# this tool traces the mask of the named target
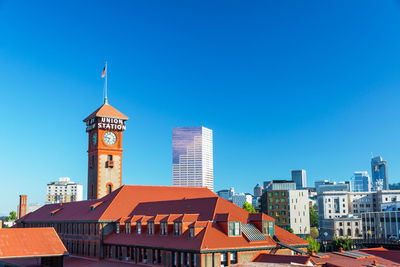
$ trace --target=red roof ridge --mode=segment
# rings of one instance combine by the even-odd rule
[[[204,248],[204,243],[207,238],[206,237],[207,234],[209,230],[210,226],[213,223],[210,221],[208,221],[204,231],[205,231],[200,245],[200,250]]]

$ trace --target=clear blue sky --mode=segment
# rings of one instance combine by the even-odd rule
[[[118,5],[109,1],[4,1],[0,2],[0,58],[1,128],[0,213],[7,213],[18,205],[18,194],[28,194],[28,202],[45,202],[46,183],[66,175],[86,186],[87,172],[87,136],[83,119],[102,104],[103,81],[100,76],[105,59],[109,62],[109,99],[111,104],[130,117],[124,138],[123,184],[172,185],[172,128],[176,126],[205,126],[214,130],[214,162],[216,190],[234,186],[238,192],[251,192],[255,184],[271,178],[289,178],[291,169],[306,168],[309,185],[320,179],[346,180],[356,171],[370,169],[370,154],[381,155],[388,161],[390,182],[400,182],[400,1],[231,1],[119,1]]]

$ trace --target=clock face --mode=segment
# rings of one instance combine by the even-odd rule
[[[104,135],[103,139],[106,144],[108,145],[112,145],[116,143],[116,139],[117,139],[116,135],[112,132],[106,132]]]
[[[91,141],[92,141],[92,145],[96,145],[97,141],[97,136],[98,138],[97,133],[93,133]]]

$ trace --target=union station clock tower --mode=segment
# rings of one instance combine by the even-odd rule
[[[108,104],[106,97],[104,104],[96,110],[84,120],[89,139],[88,146],[88,168],[87,199],[99,199],[122,186],[122,140],[123,132],[126,128],[125,123],[129,118]]]

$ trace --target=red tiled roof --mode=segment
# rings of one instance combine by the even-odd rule
[[[213,192],[206,188],[194,188],[166,186],[141,186],[125,185],[99,200],[92,200],[64,203],[62,205],[62,210],[50,217],[50,212],[60,208],[60,204],[52,204],[46,205],[35,211],[28,214],[16,222],[33,222],[38,221],[42,222],[59,221],[115,221],[122,217],[131,217],[135,214],[153,216],[159,214],[174,214],[185,213],[182,211],[188,211],[188,213],[201,213],[192,211],[200,210],[202,214],[207,214],[208,206],[199,207],[194,210],[186,206],[169,207],[169,212],[162,211],[166,205],[180,203],[172,201],[185,199],[189,201],[196,198],[212,198],[216,199],[217,197]],[[145,202],[152,202],[152,206],[159,201],[159,206],[154,207],[157,212],[151,212],[151,207]],[[90,206],[101,201],[103,203],[92,210]],[[201,205],[202,201],[186,202],[187,203],[197,203],[197,207]],[[205,216],[212,217],[212,211],[210,215]]]
[[[68,255],[68,252],[54,229],[55,228],[12,228],[8,229],[0,229],[0,259],[5,258],[31,257],[52,256]]]
[[[297,245],[308,245],[309,243],[305,240],[293,234],[292,234],[285,230],[275,225],[275,236],[279,241],[288,245],[294,246]]]
[[[357,251],[368,254],[374,257],[358,258],[353,258],[343,255],[336,253],[322,253],[330,256],[325,258],[311,257],[319,264],[324,264],[328,267],[349,267],[347,266],[356,267],[360,267],[371,266],[376,261],[379,265],[388,266],[400,266],[400,251],[391,250],[387,250],[380,248],[374,249],[367,249],[355,250]]]
[[[213,250],[226,249],[249,248],[276,247],[276,242],[270,236],[266,236],[267,240],[265,241],[260,241],[256,243],[248,241],[243,235],[235,237],[231,237],[226,234],[216,223],[209,222],[205,230],[203,241],[201,245],[201,250]]]
[[[199,214],[182,214],[184,215],[176,219],[177,222],[196,222],[198,220]]]
[[[115,118],[119,119],[128,120],[128,117],[123,114],[119,111],[110,105],[105,103],[86,118],[83,120],[86,121],[92,117],[96,116],[97,117],[104,117]]]
[[[22,218],[17,222],[43,222],[86,221],[106,221],[137,222],[141,221],[170,222],[180,221],[193,222],[195,227],[205,227],[191,239],[186,236],[176,237],[172,235],[164,236],[157,235],[149,236],[144,233],[140,235],[133,233],[127,235],[123,233],[117,234],[111,234],[107,237],[105,242],[122,244],[162,246],[167,247],[186,248],[189,243],[191,248],[200,250],[209,249],[221,249],[275,247],[276,243],[270,236],[266,236],[268,240],[257,242],[249,242],[244,236],[232,237],[227,235],[218,222],[225,221],[239,221],[243,224],[247,224],[251,219],[254,223],[257,219],[274,221],[268,215],[254,215],[224,199],[220,198],[207,188],[172,187],[166,186],[131,186],[125,185],[99,200],[92,200],[76,202],[63,203],[62,209],[52,216],[48,213],[61,206],[57,204],[46,205]],[[275,231],[275,237],[281,242],[294,246],[307,246],[308,242],[276,226]],[[93,210],[91,206],[99,202],[103,203]],[[186,238],[182,244],[178,245],[182,238]]]
[[[285,255],[269,254],[261,253],[255,257],[252,261],[255,262],[276,263],[284,263],[288,264],[292,263],[303,264],[308,264],[310,260],[314,263],[317,263],[310,257],[312,256],[291,255]]]

